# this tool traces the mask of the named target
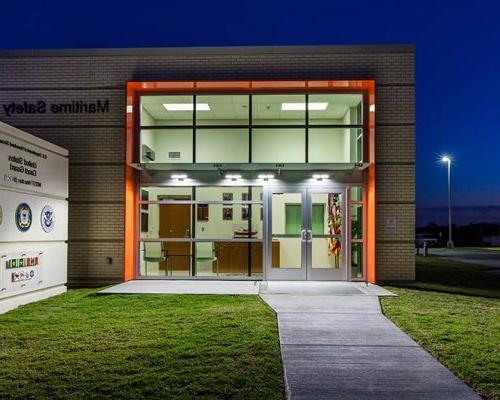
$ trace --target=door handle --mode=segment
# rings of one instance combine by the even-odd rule
[[[307,230],[303,229],[302,231],[301,229],[301,241],[303,242],[307,242],[308,238]]]
[[[313,235],[312,234],[312,230],[307,230],[307,241],[312,242]]]

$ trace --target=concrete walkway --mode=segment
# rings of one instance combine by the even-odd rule
[[[281,347],[284,369],[287,398],[292,400],[355,399],[412,399],[438,400],[480,399],[475,393],[398,328],[382,314],[378,297],[364,294],[342,295],[311,295],[295,294],[292,288],[285,294],[260,294],[262,298],[277,312]]]
[[[248,280],[244,281],[230,280],[225,281],[217,280],[132,280],[109,287],[98,292],[100,294],[204,294],[227,295],[257,295],[259,291],[260,282]]]

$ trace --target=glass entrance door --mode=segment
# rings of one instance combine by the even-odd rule
[[[346,193],[345,189],[323,188],[302,188],[282,187],[267,189],[264,200],[266,204],[264,219],[264,231],[268,234],[265,242],[265,259],[267,280],[347,280],[345,241],[345,209]]]

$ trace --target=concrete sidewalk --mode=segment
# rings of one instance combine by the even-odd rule
[[[313,295],[261,294],[262,298],[277,312],[281,347],[284,369],[287,398],[295,400],[350,399],[437,399],[441,400],[480,399],[476,394],[397,327],[382,314],[378,297],[371,295]]]

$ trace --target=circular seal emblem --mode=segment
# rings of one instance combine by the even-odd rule
[[[55,214],[53,208],[49,205],[47,205],[43,207],[41,214],[41,226],[44,231],[44,232],[49,233],[53,230],[55,223]]]
[[[32,212],[30,206],[26,203],[20,203],[17,208],[15,214],[16,226],[21,232],[25,232],[29,230],[32,224]]]

